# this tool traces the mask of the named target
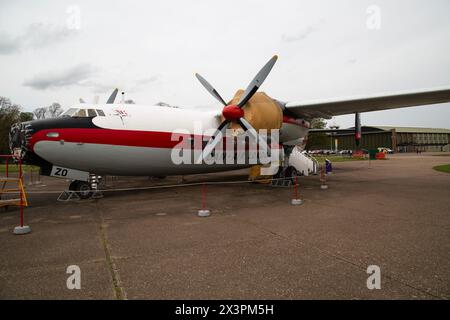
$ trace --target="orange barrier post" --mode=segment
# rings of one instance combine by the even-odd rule
[[[301,205],[303,202],[303,200],[299,198],[298,193],[298,176],[295,176],[294,183],[294,198],[291,199],[291,204],[294,205]]]
[[[320,180],[321,182],[321,189],[324,190],[328,189],[328,185],[326,183],[325,166],[326,165],[322,165],[321,168]]]
[[[198,210],[198,216],[201,217],[206,217],[210,216],[210,210],[206,209],[206,187],[205,183],[202,183],[201,186],[202,207],[202,209],[200,210]]]

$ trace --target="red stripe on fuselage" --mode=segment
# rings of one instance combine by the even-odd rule
[[[185,140],[192,136],[185,134],[178,135],[179,139],[180,140],[174,141],[170,140],[175,133],[169,132],[145,131],[125,130],[103,129],[92,128],[53,128],[39,131],[32,136],[30,140],[30,146],[33,150],[36,143],[40,141],[60,141],[78,143],[102,144],[128,146],[162,148],[172,148],[178,144],[181,140],[181,135]],[[58,133],[59,137],[48,137],[47,133]]]
[[[307,129],[309,129],[309,127],[305,121],[304,120],[300,120],[302,121],[292,118],[291,118],[287,116],[283,116],[283,123],[291,124],[303,127]]]

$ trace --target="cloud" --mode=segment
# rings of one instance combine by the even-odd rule
[[[123,79],[119,82],[110,80],[113,79],[119,79],[120,77],[116,75],[108,74],[110,75],[103,75],[102,79],[110,79],[108,80],[95,80],[83,81],[80,85],[91,88],[92,93],[104,93],[109,92],[117,87],[122,90],[124,90],[129,93],[136,92],[147,85],[158,83],[162,79],[161,75],[155,75],[147,77],[136,79],[138,80],[131,80],[127,81]]]
[[[324,21],[325,20],[320,20],[320,21],[310,25],[305,28],[294,34],[283,34],[282,37],[282,41],[287,42],[294,42],[303,40],[310,36],[311,34],[315,32],[319,29],[319,25],[323,23]]]
[[[154,75],[149,77],[138,79],[140,80],[135,81],[135,85],[138,86],[144,85],[156,82],[156,81],[160,80],[161,76],[159,75]]]
[[[50,88],[64,87],[76,85],[84,85],[88,78],[92,76],[97,69],[89,64],[80,64],[73,67],[59,72],[47,73],[39,74],[30,79],[26,80],[22,85],[27,86],[37,90],[44,90]]]
[[[285,42],[294,42],[306,39],[308,36],[316,30],[316,28],[312,26],[308,26],[308,27],[301,31],[297,33],[292,35],[284,34],[282,36],[282,40]]]
[[[153,75],[153,76],[142,78],[137,80],[133,82],[132,86],[130,88],[130,92],[138,91],[141,87],[145,87],[145,86],[150,84],[154,84],[160,81],[161,79],[161,75]]]
[[[0,33],[0,54],[4,55],[9,54],[16,53],[24,49],[31,48],[40,48],[59,43],[73,36],[76,32],[76,30],[68,29],[67,27],[59,25],[44,23],[31,23],[24,31],[21,35],[15,37],[4,33]]]
[[[8,35],[3,33],[0,33],[0,54],[11,54],[16,52],[20,50],[21,46],[19,42],[12,38]]]

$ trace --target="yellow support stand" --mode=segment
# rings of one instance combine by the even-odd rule
[[[255,165],[250,168],[249,176],[248,180],[251,181],[264,184],[267,184],[271,182],[272,176],[265,175],[261,175],[261,170],[262,166],[260,165]]]
[[[9,205],[15,205],[20,207],[20,225],[15,227],[12,234],[19,235],[23,235],[27,234],[31,232],[31,228],[24,224],[24,207],[29,205],[28,203],[23,182],[21,150],[16,153],[16,150],[14,150],[14,155],[0,155],[0,158],[6,158],[6,164],[5,169],[6,177],[0,177],[0,183],[2,183],[0,194],[0,207],[3,206],[7,209]],[[18,161],[19,172],[17,177],[9,177],[9,159],[14,158]],[[7,194],[10,193],[19,194],[19,198],[9,199],[2,199],[3,194]],[[9,189],[5,188],[8,182],[12,182],[17,183],[17,188],[13,189]],[[18,157],[15,157],[16,154],[18,154]]]
[[[2,186],[0,190],[0,207],[8,206],[12,205],[21,206],[28,206],[27,198],[25,190],[22,179],[18,178],[12,178],[8,177],[8,178],[1,177],[0,182]],[[3,196],[5,194],[19,194],[19,198],[4,199]],[[6,188],[8,183],[14,183],[18,188]],[[22,195],[22,201],[20,196],[20,195]]]

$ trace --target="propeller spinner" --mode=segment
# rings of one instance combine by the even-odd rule
[[[250,83],[240,98],[237,104],[228,105],[213,86],[208,81],[198,74],[195,74],[197,78],[207,91],[224,106],[222,113],[224,120],[219,126],[210,140],[203,150],[202,155],[198,160],[197,163],[201,163],[202,159],[205,159],[220,142],[224,134],[224,132],[230,123],[237,123],[244,131],[249,132],[252,138],[256,140],[262,149],[271,151],[264,138],[259,135],[256,130],[244,117],[244,113],[243,108],[245,105],[257,91],[264,81],[270,72],[278,58],[276,54],[265,64]]]

